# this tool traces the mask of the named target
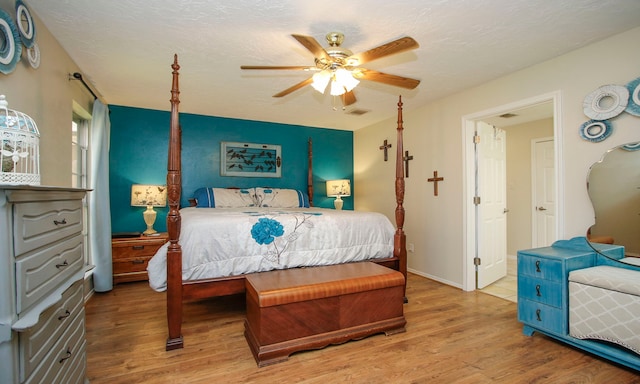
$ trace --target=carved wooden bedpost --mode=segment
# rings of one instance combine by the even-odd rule
[[[182,250],[178,241],[180,236],[181,220],[180,212],[181,184],[181,128],[179,122],[179,87],[178,80],[180,68],[176,53],[172,67],[173,71],[171,95],[171,112],[167,174],[167,195],[169,206],[169,211],[167,217],[167,226],[169,242],[167,253],[167,317],[169,334],[166,345],[166,350],[178,349],[183,347],[183,338],[181,334],[182,314]]]
[[[405,211],[403,205],[405,189],[405,177],[403,156],[404,152],[403,147],[403,133],[402,102],[400,95],[398,104],[397,135],[396,177],[395,185],[396,203],[395,215],[396,223],[396,232],[394,238],[394,256],[399,259],[399,271],[402,272],[405,278],[405,302],[406,300],[407,259],[406,240],[406,236],[403,230],[405,215]]]

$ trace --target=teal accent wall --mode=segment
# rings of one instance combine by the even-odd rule
[[[353,196],[355,189],[353,178],[353,132],[347,131],[198,115],[181,113],[180,122],[182,129],[182,185],[181,206],[187,206],[192,193],[199,187],[245,187],[264,186],[299,189],[306,192],[308,159],[307,155],[308,139],[313,139],[313,180],[314,194],[313,203],[315,207],[332,208],[334,199],[326,196],[325,180],[346,178],[351,180]],[[141,214],[147,208],[130,206],[131,184],[166,184],[168,141],[170,118],[170,112],[119,106],[110,106],[111,133],[110,138],[110,192],[112,232],[142,232],[146,227]],[[282,178],[232,177],[220,175],[220,145],[221,141],[242,142],[278,145],[282,146]],[[158,214],[154,228],[159,231],[166,231],[166,216],[169,208],[156,208]],[[353,209],[353,197],[344,199],[344,209]]]

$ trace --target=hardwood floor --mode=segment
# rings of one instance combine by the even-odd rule
[[[537,334],[532,337],[525,337],[516,316],[516,303],[478,292],[466,292],[414,275],[409,275],[407,292],[409,303],[404,306],[408,332],[389,336],[379,335],[318,350],[293,354],[288,361],[258,369],[243,335],[244,327],[244,296],[234,296],[185,304],[183,332],[185,348],[168,352],[164,350],[166,338],[165,294],[152,291],[145,282],[118,284],[111,292],[94,295],[86,305],[88,378],[92,384],[145,383],[338,383],[640,383],[639,373],[608,362]]]

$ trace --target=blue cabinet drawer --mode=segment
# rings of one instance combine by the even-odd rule
[[[532,327],[563,336],[567,334],[567,328],[566,318],[562,309],[525,299],[518,298],[518,320]]]
[[[562,261],[539,257],[532,256],[519,253],[518,256],[518,273],[520,274],[534,277],[549,280],[559,281],[563,280],[563,274]]]
[[[518,287],[519,299],[522,298],[538,302],[560,308],[562,305],[562,300],[563,284],[558,281],[552,281],[528,277],[526,276],[518,276]]]

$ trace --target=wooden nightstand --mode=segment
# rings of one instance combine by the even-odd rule
[[[141,281],[148,280],[147,270],[146,272],[148,262],[160,247],[168,241],[168,233],[162,233],[157,236],[143,236],[131,238],[116,238],[112,239],[112,250],[113,284],[124,282]]]

